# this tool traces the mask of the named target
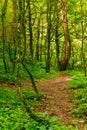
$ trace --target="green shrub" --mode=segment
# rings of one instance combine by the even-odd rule
[[[75,70],[73,75],[72,73],[73,76],[72,80],[70,82],[70,86],[69,86],[72,90],[73,88],[75,93],[73,97],[76,101],[77,108],[73,110],[74,115],[78,117],[84,117],[84,119],[87,115],[87,77],[84,76],[82,72],[82,71],[77,72],[77,70],[75,73]],[[71,76],[71,72],[72,72],[71,70],[70,74]]]

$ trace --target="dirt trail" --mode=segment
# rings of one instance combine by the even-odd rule
[[[66,125],[71,124],[72,120],[73,120],[71,116],[71,108],[72,110],[75,106],[75,104],[73,102],[69,101],[68,97],[73,94],[72,90],[70,90],[67,88],[68,84],[68,82],[71,78],[71,77],[64,75],[66,74],[60,73],[61,77],[56,79],[51,80],[43,83],[37,83],[38,89],[42,92],[43,92],[47,95],[47,99],[45,101],[46,106],[41,109],[44,111],[48,111],[50,115],[54,115],[59,117],[61,121],[63,121]]]
[[[39,91],[43,92],[47,95],[47,99],[42,103],[44,104],[43,107],[38,108],[35,110],[40,111],[47,111],[50,115],[55,116],[57,116],[60,120],[60,121],[64,122],[65,125],[69,125],[74,123],[72,122],[76,122],[74,121],[78,122],[78,124],[79,130],[83,130],[83,125],[84,124],[80,123],[79,122],[80,119],[78,119],[72,116],[72,110],[76,107],[74,101],[69,99],[69,97],[73,96],[73,91],[67,87],[69,83],[69,80],[71,80],[71,77],[61,72],[59,72],[60,76],[60,78],[55,79],[47,81],[48,82],[38,83],[37,84]]]
[[[47,111],[50,115],[55,116],[57,116],[58,117],[60,121],[64,122],[65,126],[66,125],[74,124],[72,123],[76,121],[78,122],[79,130],[83,130],[83,125],[85,125],[79,122],[80,119],[78,119],[72,116],[72,111],[76,106],[75,107],[75,102],[73,100],[69,100],[69,97],[72,96],[73,96],[73,91],[67,87],[69,83],[69,80],[71,80],[71,77],[61,72],[57,72],[60,74],[60,77],[56,79],[54,79],[44,82],[38,82],[36,83],[38,87],[38,90],[46,94],[47,96],[47,98],[45,100],[41,101],[42,105],[42,106],[35,108],[35,111],[42,112]],[[32,85],[30,84],[32,83],[23,83],[23,86],[26,88]],[[4,84],[0,84],[0,87],[8,87],[8,85]],[[14,85],[11,85],[11,88],[14,88]]]

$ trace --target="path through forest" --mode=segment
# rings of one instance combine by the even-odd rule
[[[49,115],[55,115],[59,117],[65,124],[70,124],[72,119],[71,115],[70,117],[71,113],[71,109],[73,109],[75,105],[72,101],[69,101],[68,97],[70,96],[68,95],[73,95],[72,90],[71,90],[67,88],[68,84],[68,82],[71,78],[62,73],[60,73],[61,77],[56,79],[50,80],[46,82],[42,83],[37,83],[37,84],[39,91],[43,92],[47,95],[47,99],[45,101],[46,106],[41,108],[45,111],[47,111],[51,114]]]
[[[77,122],[79,127],[79,130],[83,130],[83,126],[84,124],[80,122],[81,119],[76,118],[72,115],[72,111],[76,106],[75,107],[75,102],[74,100],[70,100],[70,97],[73,97],[73,90],[72,90],[68,88],[69,82],[71,79],[71,77],[61,72],[57,72],[61,75],[59,76],[61,77],[54,79],[44,82],[38,82],[36,83],[39,91],[40,91],[45,94],[47,98],[43,100],[41,100],[41,105],[34,109],[35,111],[42,112],[47,111],[50,115],[55,116],[57,116],[62,123],[63,121],[65,125],[69,125],[75,123],[73,122]],[[24,81],[23,86],[23,87],[27,88],[28,87],[32,84],[29,83],[25,83]],[[8,86],[6,87],[10,86],[5,84],[3,82],[1,85],[0,83],[0,87],[5,87]],[[13,87],[12,86],[10,87],[14,88],[14,84]]]
[[[73,90],[72,90],[68,88],[69,82],[70,79],[71,81],[71,77],[61,72],[59,72],[60,76],[60,78],[50,80],[46,82],[38,83],[37,84],[39,91],[44,92],[47,96],[47,98],[41,103],[43,103],[42,108],[40,105],[40,108],[37,108],[37,111],[47,111],[50,115],[55,116],[57,116],[60,120],[60,121],[64,122],[65,125],[69,125],[74,123],[75,122],[79,123],[78,124],[79,130],[83,130],[83,123],[80,122],[81,119],[79,119],[75,118],[72,114],[72,110],[76,107],[75,104],[74,100],[70,100],[70,96],[71,97],[75,96],[73,94]]]

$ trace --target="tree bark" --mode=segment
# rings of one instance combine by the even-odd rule
[[[47,53],[46,66],[46,72],[49,73],[50,71],[50,46],[51,32],[51,0],[48,0],[47,3],[47,25],[48,23],[47,28]]]
[[[59,48],[59,12],[58,14],[59,10],[58,7],[58,3],[59,2],[55,1],[55,12],[56,10],[55,15],[56,22],[55,29],[55,36],[56,50],[56,54],[57,66],[57,70],[59,67],[59,51],[60,53]]]
[[[5,41],[6,43],[5,38],[5,17],[7,9],[8,1],[9,0],[5,0],[2,10],[2,34],[3,48],[3,58],[4,68],[7,73],[7,65],[5,55]]]
[[[27,68],[26,63],[25,65],[24,61],[22,61],[22,64],[25,70],[26,70],[30,77],[32,84],[32,86],[36,93],[38,93],[37,86],[36,88],[35,82],[31,73],[29,70],[29,68]]]
[[[31,22],[32,18],[31,15],[32,17],[31,12],[31,5],[30,0],[27,1],[28,7],[29,20],[28,23],[29,21],[29,29],[30,39],[29,43],[30,49],[30,58],[32,61],[33,55],[33,39],[32,26],[32,20]]]
[[[85,31],[84,25],[83,12],[82,0],[80,0],[81,12],[81,34],[82,32],[81,39],[81,45],[82,43],[81,50],[82,62],[85,76],[87,76],[87,62],[86,55],[84,49],[84,33],[85,35],[84,29]]]
[[[60,70],[66,70],[67,68],[70,57],[71,51],[71,44],[69,31],[68,26],[67,12],[67,0],[60,0],[62,14],[62,18],[63,28],[64,34],[64,38],[65,42],[64,40],[65,44],[65,56],[63,60],[64,61],[59,61]]]
[[[40,49],[39,41],[40,35],[40,15],[38,19],[37,32],[37,37],[36,50],[36,60],[38,60],[39,62],[40,57],[39,59]]]

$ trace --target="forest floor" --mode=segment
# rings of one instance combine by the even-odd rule
[[[41,101],[42,103],[43,104],[36,108],[35,106],[35,111],[43,112],[47,111],[49,114],[49,115],[53,116],[57,116],[61,122],[62,122],[66,125],[73,125],[77,124],[79,129],[79,130],[83,130],[84,125],[81,121],[82,119],[74,117],[72,113],[73,109],[77,108],[76,107],[75,102],[74,100],[70,100],[72,99],[74,95],[74,91],[71,89],[69,89],[68,84],[69,86],[69,81],[70,81],[72,77],[71,77],[67,75],[62,72],[58,72],[60,76],[59,78],[48,80],[50,81],[42,82],[37,82],[36,84],[38,88],[39,91],[45,94],[46,94],[47,98],[45,100]],[[29,84],[25,84],[24,82],[24,86],[29,86]]]
[[[46,95],[46,97],[43,101],[42,99],[41,102],[42,105],[35,107],[35,109],[34,110],[39,112],[43,112],[47,111],[49,114],[49,115],[53,116],[57,116],[61,122],[62,122],[66,125],[72,125],[73,123],[73,126],[75,122],[78,124],[79,130],[83,130],[83,128],[84,124],[81,121],[82,119],[74,117],[72,113],[73,109],[76,107],[75,102],[75,101],[70,99],[70,97],[73,98],[74,91],[70,89],[69,90],[68,84],[69,86],[69,81],[70,81],[72,77],[71,77],[67,75],[62,72],[58,72],[60,75],[60,77],[58,78],[43,82],[37,82],[36,84],[38,88],[38,90]],[[25,83],[24,81],[23,86],[27,88],[28,87],[30,86],[30,83]],[[5,84],[1,84],[2,87],[7,85],[5,85]]]

